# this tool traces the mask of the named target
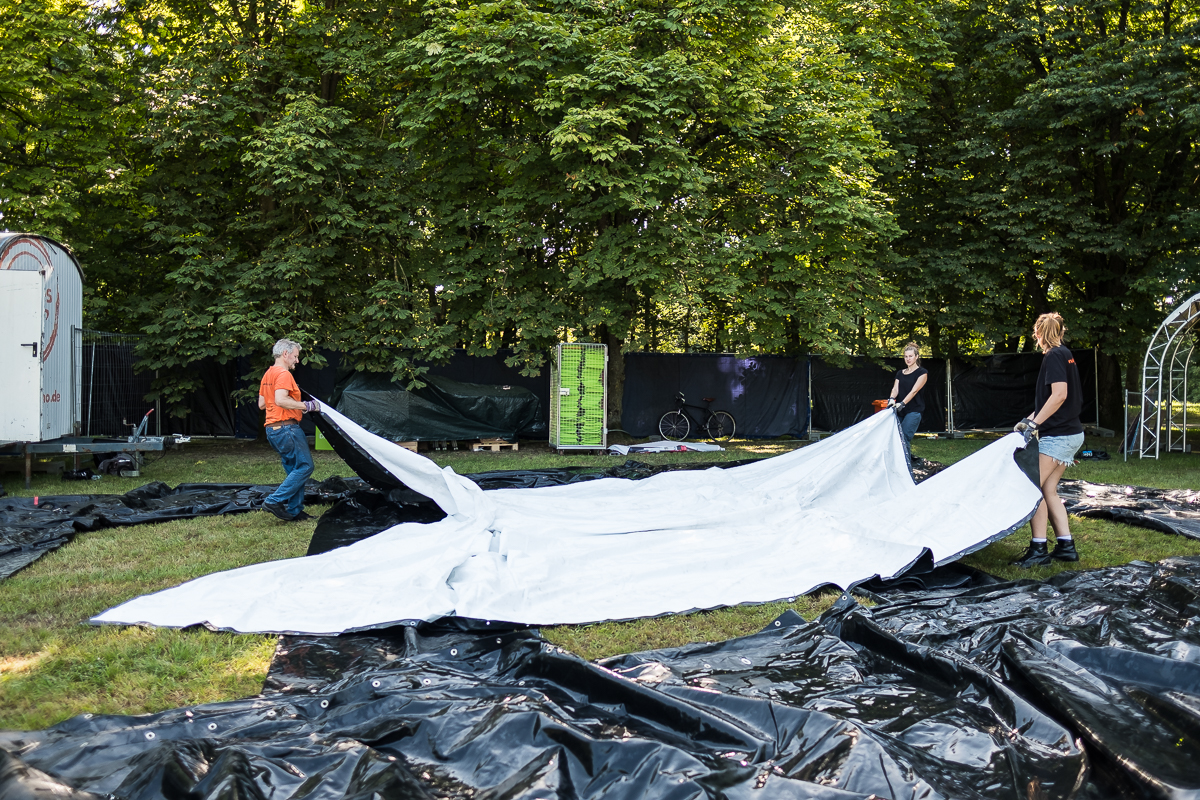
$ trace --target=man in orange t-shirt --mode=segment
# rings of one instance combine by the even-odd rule
[[[275,362],[265,373],[260,384],[258,407],[266,411],[266,436],[273,448],[280,454],[286,477],[276,490],[263,501],[263,508],[284,521],[312,519],[303,510],[304,486],[314,467],[306,438],[298,423],[305,412],[319,411],[320,407],[316,400],[302,401],[300,391],[291,373],[299,359],[300,345],[288,339],[280,339],[273,347]]]

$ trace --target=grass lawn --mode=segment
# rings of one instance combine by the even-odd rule
[[[86,533],[0,584],[0,729],[38,729],[82,712],[134,714],[257,694],[274,650],[275,637],[127,627],[94,627],[82,624],[91,616],[128,599],[208,573],[267,560],[303,555],[316,522],[283,524],[264,511]],[[629,622],[543,629],[549,640],[586,658],[734,637],[759,630],[788,606],[810,619],[829,607],[838,593],[828,592],[794,601]],[[156,479],[173,486],[193,482],[275,483],[283,476],[276,456],[265,443],[197,440],[146,464],[139,479],[104,478],[90,483],[63,482],[55,476],[35,474],[30,491],[17,471],[0,474],[6,490],[15,495],[121,493]],[[1200,552],[1199,542],[1108,522],[1071,519],[1083,561],[1076,568],[1091,568]],[[1200,488],[1200,457],[1173,453],[1159,460],[1121,461],[1114,440],[1089,439],[1085,447],[1108,449],[1113,461],[1081,463],[1067,475],[1098,482],[1173,488]],[[554,453],[544,443],[522,442],[519,452],[485,453],[434,451],[432,459],[461,473],[574,465],[603,467],[621,463],[625,457]],[[1056,565],[1023,572],[1006,564],[1025,549],[1028,527],[964,560],[1001,578],[1043,578],[1066,567]],[[636,459],[652,463],[699,462],[777,455],[801,445],[800,441],[735,441],[722,453],[637,455]],[[995,437],[938,440],[917,438],[914,454],[948,464],[969,455]],[[315,479],[352,474],[335,454],[318,452]]]

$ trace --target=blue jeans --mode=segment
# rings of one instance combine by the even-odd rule
[[[920,424],[922,414],[918,412],[913,412],[905,415],[900,422],[902,433],[906,442],[911,442]]]
[[[268,502],[283,505],[289,513],[295,516],[303,510],[304,488],[307,480],[314,470],[314,463],[310,454],[306,437],[299,425],[287,425],[274,430],[270,427],[266,427],[266,436],[272,447],[280,454],[286,478],[264,502]]]

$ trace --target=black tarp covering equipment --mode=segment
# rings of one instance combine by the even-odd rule
[[[674,409],[676,393],[683,392],[689,404],[704,407],[703,397],[714,397],[711,409],[728,411],[735,418],[738,438],[764,438],[788,435],[798,438],[807,434],[807,359],[777,356],[742,356],[727,354],[626,353],[621,426],[631,436],[661,438],[657,423],[663,414]],[[703,412],[692,411],[702,419]]]
[[[132,717],[80,715],[44,731],[0,733],[0,797],[29,797],[34,783],[125,798],[428,798],[531,797],[624,798],[994,798],[1200,797],[1200,638],[1193,622],[1200,614],[1200,558],[1172,558],[1155,565],[1143,563],[938,594],[899,595],[868,609],[845,596],[815,623],[787,611],[756,635],[586,662],[528,632],[462,621],[456,626],[421,626],[337,637],[281,636],[262,696]]]
[[[539,399],[532,391],[521,386],[469,384],[434,375],[424,376],[425,387],[411,390],[381,374],[355,372],[332,400],[335,408],[367,430],[392,441],[469,440],[479,438],[502,438],[512,441],[519,436],[533,437],[546,435]]]
[[[455,350],[445,364],[421,364],[428,369],[427,375],[442,377],[468,384],[519,386],[533,392],[539,401],[540,422],[545,424],[549,397],[549,370],[544,368],[538,376],[521,375],[519,367],[510,367],[504,362],[513,355],[511,350],[504,349],[491,356],[472,356],[464,350]],[[293,373],[300,388],[317,398],[330,399],[335,396],[338,384],[345,381],[352,372],[346,367],[341,353],[323,348],[317,349],[328,365],[319,369],[309,364],[299,364]],[[238,406],[237,436],[257,437],[262,427],[262,413],[253,401]],[[251,371],[249,359],[244,358],[237,361],[237,375],[244,375]],[[306,415],[300,423],[307,436],[313,434],[313,425]]]

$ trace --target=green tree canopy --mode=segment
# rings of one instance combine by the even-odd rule
[[[939,354],[994,347],[999,351],[1033,347],[1028,333],[1037,315],[1054,309],[1064,314],[1075,345],[1098,345],[1102,354],[1102,412],[1115,421],[1120,410],[1118,357],[1140,364],[1141,351],[1172,298],[1197,285],[1200,172],[1196,142],[1200,132],[1200,75],[1196,58],[1200,19],[1195,4],[1098,0],[1060,4],[950,0],[937,9],[954,66],[932,75],[927,102],[895,112],[890,135],[899,155],[886,183],[906,235],[896,242],[914,311],[892,325],[895,335],[925,329]]]
[[[863,318],[880,319],[895,306],[885,275],[886,243],[897,231],[871,166],[887,151],[872,122],[881,102],[848,63],[839,21],[805,8],[761,2],[434,2],[378,9],[367,4],[203,3],[164,0],[174,24],[158,35],[155,52],[170,52],[153,77],[153,168],[145,194],[155,213],[145,228],[172,263],[161,286],[135,312],[156,343],[150,364],[166,371],[176,396],[188,387],[186,365],[205,356],[228,358],[285,334],[346,352],[357,367],[417,376],[416,361],[444,356],[455,345],[477,352],[514,347],[514,362],[536,369],[556,340],[595,336],[615,346],[704,344],[728,349],[846,353],[856,350]]]
[[[143,85],[145,59],[137,38],[121,26],[121,13],[79,0],[43,2],[0,0],[4,29],[0,39],[0,227],[50,236],[71,245],[85,263],[89,279],[85,288],[88,311],[93,324],[118,327],[129,300],[128,287],[146,286],[155,265],[139,247],[141,227],[150,211],[141,198],[141,186],[148,173],[143,136],[147,115]],[[115,255],[130,248],[137,253],[130,259]]]

